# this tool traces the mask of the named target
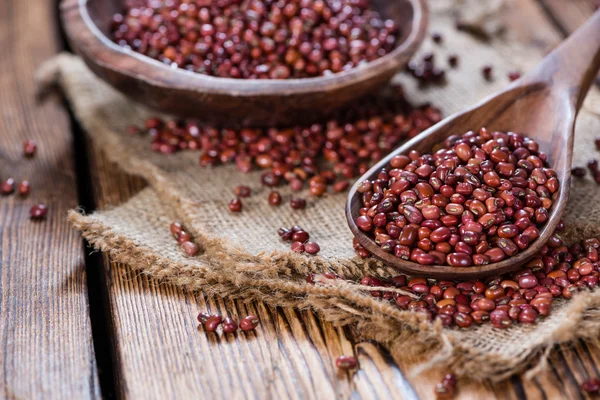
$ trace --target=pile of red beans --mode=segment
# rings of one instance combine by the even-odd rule
[[[145,127],[130,126],[130,134],[144,133],[152,137],[152,147],[155,151],[168,154],[183,150],[196,150],[201,152],[199,165],[206,166],[234,163],[241,172],[248,172],[255,169],[263,170],[261,181],[264,186],[275,187],[288,184],[295,193],[308,186],[311,196],[322,196],[331,185],[335,191],[343,191],[349,186],[345,180],[358,176],[405,140],[416,135],[441,120],[440,110],[428,105],[413,108],[404,98],[399,87],[390,88],[388,93],[364,99],[338,112],[326,122],[288,128],[250,129],[221,129],[203,125],[195,121],[164,121],[158,118],[147,119]],[[296,208],[301,208],[302,204],[296,204]]]
[[[417,311],[425,313],[432,319],[441,321],[444,326],[455,326],[466,328],[474,324],[482,324],[490,321],[495,328],[506,329],[516,322],[531,323],[548,315],[555,298],[570,299],[577,291],[598,286],[600,273],[599,253],[600,242],[598,238],[587,239],[567,247],[557,235],[553,235],[537,256],[527,263],[524,268],[512,273],[480,280],[461,282],[408,277],[404,275],[398,275],[387,281],[369,276],[364,277],[361,281],[361,285],[383,287],[400,288],[413,295],[412,296],[378,290],[370,292],[371,296],[394,302],[400,309]],[[324,282],[312,276],[306,279],[310,282]],[[329,274],[326,279],[338,279],[333,275]]]
[[[350,69],[383,56],[394,49],[399,31],[394,21],[383,18],[371,8],[370,0],[200,0],[127,0],[124,12],[113,16],[111,30],[113,39],[117,44],[158,60],[170,66],[212,76],[247,79],[279,79],[312,77],[332,74]]]
[[[10,177],[0,182],[0,196],[10,196],[16,192],[22,199],[30,195],[31,187],[29,180],[23,180],[16,184],[15,179]],[[48,210],[44,204],[34,204],[30,209],[30,218],[33,220],[40,220],[46,217]],[[23,144],[23,157],[28,158],[32,158],[36,155],[37,149],[37,143],[33,140],[27,139]]]
[[[232,317],[227,317],[223,318],[221,315],[213,314],[213,315],[202,312],[198,314],[197,319],[207,332],[214,332],[221,326],[224,333],[235,333],[238,329],[238,328],[246,332],[255,330],[259,324],[259,319],[253,315],[248,315],[240,320],[239,325]]]
[[[450,373],[446,374],[440,383],[436,384],[434,392],[436,399],[440,400],[445,399],[450,399],[454,397],[456,391],[457,381],[456,376]]]
[[[177,242],[181,247],[185,254],[191,257],[197,255],[199,251],[199,247],[193,240],[191,236],[184,228],[179,222],[172,222],[170,226],[170,230],[173,236]]]
[[[493,132],[482,127],[478,132],[468,132],[461,136],[451,136],[445,141],[444,146],[433,154],[420,154],[415,151],[393,157],[390,162],[390,169],[380,171],[375,180],[362,182],[357,191],[362,194],[362,207],[355,221],[358,228],[372,236],[381,249],[398,257],[425,265],[446,265],[461,267],[499,262],[524,250],[541,235],[538,228],[547,221],[559,183],[555,171],[548,167],[546,154],[540,151],[538,143],[517,133]],[[369,255],[356,241],[355,247],[361,256]]]
[[[311,235],[301,227],[297,225],[295,225],[290,228],[281,227],[278,231],[278,234],[281,239],[285,241],[292,242],[290,249],[297,253],[306,253],[311,255],[315,255],[320,252],[320,247],[317,243],[313,241],[309,241]]]

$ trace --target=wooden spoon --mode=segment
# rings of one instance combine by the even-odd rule
[[[361,244],[377,258],[405,273],[435,278],[456,279],[466,279],[507,272],[519,268],[537,253],[554,232],[563,214],[569,194],[575,119],[585,97],[600,67],[600,11],[598,11],[579,29],[550,54],[531,72],[513,83],[499,93],[491,96],[464,111],[451,116],[412,139],[375,165],[360,178],[350,190],[346,210],[347,220],[351,230]],[[560,184],[548,221],[541,230],[541,236],[524,251],[503,261],[482,266],[461,267],[443,266],[427,266],[404,260],[381,250],[374,240],[359,229],[354,222],[361,207],[361,195],[357,191],[358,184],[365,180],[373,180],[380,170],[388,165],[391,158],[400,154],[406,154],[413,149],[423,153],[431,153],[433,147],[451,135],[464,133],[470,130],[478,130],[482,126],[494,131],[519,132],[539,142],[541,150],[547,153],[549,164],[556,170]]]

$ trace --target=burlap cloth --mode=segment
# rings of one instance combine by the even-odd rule
[[[142,176],[150,185],[125,204],[89,215],[73,211],[69,215],[71,222],[94,247],[111,255],[112,259],[156,278],[188,289],[286,307],[311,308],[336,324],[354,326],[362,337],[377,340],[386,346],[397,360],[417,359],[420,363],[412,370],[417,372],[432,366],[451,368],[456,374],[474,379],[502,379],[525,368],[542,365],[552,346],[579,338],[596,338],[600,330],[600,291],[580,293],[570,301],[556,301],[550,316],[535,325],[514,324],[509,330],[497,330],[487,324],[469,329],[444,329],[428,322],[418,313],[399,310],[395,305],[372,298],[362,286],[338,280],[336,285],[310,285],[304,280],[308,273],[330,270],[349,280],[368,274],[388,276],[394,272],[373,260],[361,260],[355,256],[344,215],[345,194],[329,194],[321,199],[309,198],[307,210],[295,211],[285,204],[275,210],[265,202],[268,191],[260,185],[257,173],[243,174],[230,165],[203,170],[198,164],[198,152],[184,152],[168,156],[152,153],[148,138],[126,135],[126,126],[142,123],[151,112],[129,101],[96,78],[76,56],[63,54],[45,64],[39,74],[42,86],[58,82],[71,103],[76,116],[96,145],[105,151],[107,157],[129,173]],[[443,10],[433,13],[431,24],[444,35],[444,46],[435,48],[436,57],[445,60],[449,48],[460,54],[460,68],[448,71],[449,86],[418,91],[413,81],[405,76],[398,77],[412,102],[432,101],[448,115],[501,88],[506,84],[506,71],[514,69],[526,70],[542,57],[533,50],[520,48],[506,40],[495,39],[491,44],[485,44],[453,29],[453,16]],[[597,204],[598,187],[587,178],[574,184],[566,218],[569,239],[600,234],[600,208]],[[578,119],[575,160],[579,166],[597,155],[592,139],[600,130],[600,92],[593,88]],[[323,249],[318,257],[307,257],[290,252],[288,244],[279,241],[276,232],[279,227],[294,224],[304,226]],[[202,255],[192,258],[184,256],[169,232],[169,224],[174,220],[181,221],[203,249]],[[252,186],[253,196],[244,200],[244,212],[234,215],[228,211],[227,204],[232,197],[232,189],[240,183]],[[485,83],[479,71],[484,63],[493,63],[496,76],[495,82]],[[423,52],[432,46],[426,42]],[[290,194],[283,188],[284,199]]]

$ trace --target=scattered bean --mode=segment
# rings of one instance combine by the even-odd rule
[[[234,213],[241,212],[243,206],[241,200],[237,197],[235,197],[229,204],[229,210]]]
[[[245,317],[240,321],[239,326],[243,331],[251,331],[255,330],[259,323],[259,321],[257,317],[253,315],[249,315]]]
[[[191,257],[196,255],[199,251],[199,248],[195,243],[188,241],[181,243],[181,247],[187,255]]]
[[[234,333],[238,328],[238,324],[232,318],[228,317],[223,320],[223,332],[228,333]]]
[[[37,151],[37,145],[35,141],[30,139],[29,139],[24,142],[23,149],[23,155],[29,158],[34,157]]]
[[[17,191],[19,195],[24,197],[29,195],[30,191],[30,185],[29,181],[25,180],[20,182],[17,188]]]
[[[581,389],[586,392],[589,393],[597,393],[600,389],[600,380],[596,378],[589,378],[581,384]]]
[[[218,326],[222,323],[223,319],[220,315],[210,315],[203,324],[205,329],[208,332],[213,332],[217,330]]]
[[[306,208],[306,200],[301,198],[292,198],[290,201],[290,205],[292,209],[302,209]]]
[[[32,206],[30,210],[30,217],[33,219],[42,219],[46,217],[48,211],[47,207],[43,204],[37,204],[33,206]]]
[[[357,364],[357,363],[356,359],[352,356],[347,356],[341,355],[343,356],[339,356],[336,360],[336,366],[340,369],[344,370],[348,370],[356,368]]]
[[[491,65],[487,65],[483,67],[482,68],[482,74],[485,79],[489,81],[492,80],[492,76],[493,68]]]
[[[241,198],[250,197],[251,193],[251,189],[247,186],[242,185],[238,186],[234,189],[234,192],[236,196]]]
[[[13,193],[15,189],[15,182],[13,178],[9,178],[3,182],[0,187],[0,191],[2,195],[9,195]]]

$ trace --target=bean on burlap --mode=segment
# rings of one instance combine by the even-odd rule
[[[594,338],[600,333],[600,292],[584,292],[569,301],[556,301],[551,315],[535,325],[516,325],[507,330],[497,330],[489,324],[465,330],[441,328],[428,322],[419,314],[400,310],[391,304],[372,298],[364,287],[340,280],[331,286],[307,284],[304,278],[309,273],[330,270],[349,280],[368,274],[388,277],[395,272],[374,260],[362,260],[354,255],[344,215],[345,194],[332,194],[320,199],[310,198],[307,211],[294,211],[285,203],[274,211],[265,201],[269,191],[260,186],[258,173],[241,174],[231,165],[202,170],[198,165],[198,153],[186,152],[165,156],[151,152],[148,138],[126,135],[126,126],[141,124],[147,116],[155,114],[129,101],[96,78],[77,57],[65,54],[55,58],[41,68],[39,76],[42,84],[59,83],[71,103],[76,116],[97,147],[103,149],[108,157],[126,171],[145,178],[151,185],[123,205],[86,216],[74,211],[68,216],[74,225],[91,244],[131,268],[170,283],[216,295],[263,301],[272,305],[314,309],[336,325],[353,325],[362,337],[376,340],[386,345],[397,360],[413,360],[420,364],[414,371],[435,367],[451,367],[457,374],[475,379],[502,379],[545,359],[553,345],[581,338]],[[490,46],[453,31],[451,17],[435,13],[435,28],[444,35],[446,47],[435,50],[439,57],[444,57],[448,49],[472,49],[461,55],[461,68],[449,72],[450,86],[422,91],[414,90],[414,83],[400,77],[412,102],[432,100],[448,115],[503,87],[507,81],[499,78],[490,84],[479,78],[482,59],[492,62],[499,75],[513,69],[527,69],[542,57],[532,52],[497,40]],[[598,187],[587,179],[574,184],[566,217],[568,229],[565,236],[569,240],[600,234],[600,209],[595,202]],[[579,166],[597,155],[591,142],[600,128],[598,89],[593,89],[578,120],[574,159]],[[299,223],[320,243],[322,250],[318,257],[306,257],[289,251],[289,244],[278,241],[276,229]],[[199,257],[189,258],[182,253],[169,233],[168,225],[173,220],[181,220],[203,249]],[[240,183],[251,185],[254,195],[244,201],[244,212],[232,216],[227,209],[233,188]],[[291,194],[283,188],[284,200]]]

